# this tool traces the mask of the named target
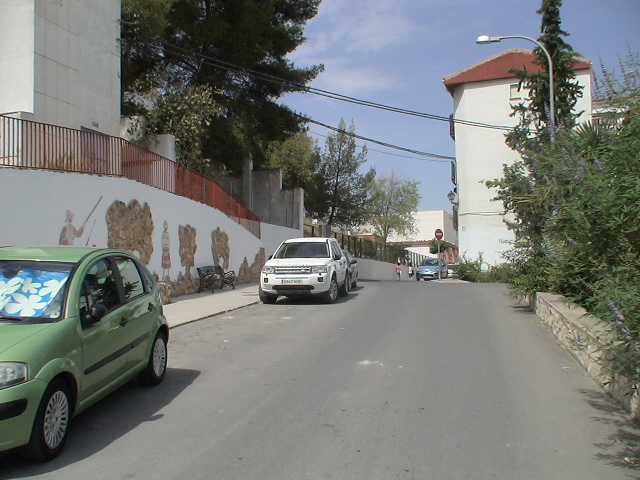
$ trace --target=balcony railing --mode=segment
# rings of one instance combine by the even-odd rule
[[[131,179],[156,188],[188,198],[220,210],[260,239],[260,220],[256,215],[215,181],[175,162],[118,137],[113,137],[86,130],[77,130],[0,115],[0,166],[116,176]]]

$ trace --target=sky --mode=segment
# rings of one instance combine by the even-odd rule
[[[443,85],[443,78],[449,75],[510,48],[534,49],[535,45],[527,40],[512,39],[489,45],[476,45],[477,36],[485,34],[493,36],[521,35],[539,39],[541,17],[537,12],[543,0],[322,0],[318,13],[305,27],[306,42],[288,57],[299,68],[323,63],[325,69],[309,86],[318,89],[388,106],[445,117],[453,113],[453,99]],[[349,126],[353,122],[357,135],[407,149],[449,157],[455,157],[455,145],[449,134],[449,123],[349,103],[309,93],[287,95],[280,100],[296,111],[322,124],[337,127],[342,118]],[[578,53],[592,60],[594,73],[601,73],[601,64],[609,70],[619,71],[619,60],[628,58],[628,52],[640,53],[640,0],[564,0],[560,13],[563,30],[570,35],[563,38]],[[394,172],[400,176],[420,182],[419,189],[422,199],[417,210],[452,210],[446,195],[452,189],[450,161],[412,154],[357,139],[358,147],[366,145],[368,153],[363,171],[374,166],[378,175],[387,176]],[[309,132],[323,149],[329,129],[312,124]]]

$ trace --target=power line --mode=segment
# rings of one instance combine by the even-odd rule
[[[183,58],[199,57],[203,64],[226,70],[231,72],[288,87],[294,92],[309,93],[337,100],[401,114],[434,120],[476,127],[512,131],[515,127],[500,125],[494,125],[468,120],[453,118],[390,106],[328,91],[295,83],[267,74],[236,65],[201,54],[197,54],[186,49],[166,42],[162,42],[163,50]],[[166,61],[172,60],[159,53],[152,50],[148,52]],[[137,41],[138,44],[155,49],[157,45],[142,41]]]
[[[347,131],[318,122],[305,117],[304,118],[309,122],[323,127],[339,133],[345,134],[358,139],[376,144],[390,148],[408,152],[417,155],[439,159],[446,162],[455,161],[455,157],[446,156],[410,149],[383,142],[366,137],[358,135],[352,132]]]
[[[422,160],[436,162],[449,163],[449,160],[443,160],[423,158],[417,158],[414,154],[413,156],[409,155],[405,155],[394,153],[387,151],[379,150],[372,148],[368,148],[368,151],[371,151],[391,156],[416,160]],[[317,132],[318,131],[309,130],[312,134],[324,138],[328,138],[328,135]]]

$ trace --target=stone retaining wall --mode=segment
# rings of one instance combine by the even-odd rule
[[[608,394],[621,403],[634,419],[640,422],[640,402],[637,385],[631,385],[629,381],[623,377],[611,374],[602,364],[607,362],[602,346],[611,344],[613,339],[611,333],[600,320],[591,316],[582,308],[571,303],[564,296],[548,293],[537,293],[533,305],[536,314],[552,331],[555,336],[586,370],[590,377],[597,381]]]

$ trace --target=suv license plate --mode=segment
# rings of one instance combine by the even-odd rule
[[[282,284],[301,284],[303,283],[301,279],[283,279],[282,282]]]

